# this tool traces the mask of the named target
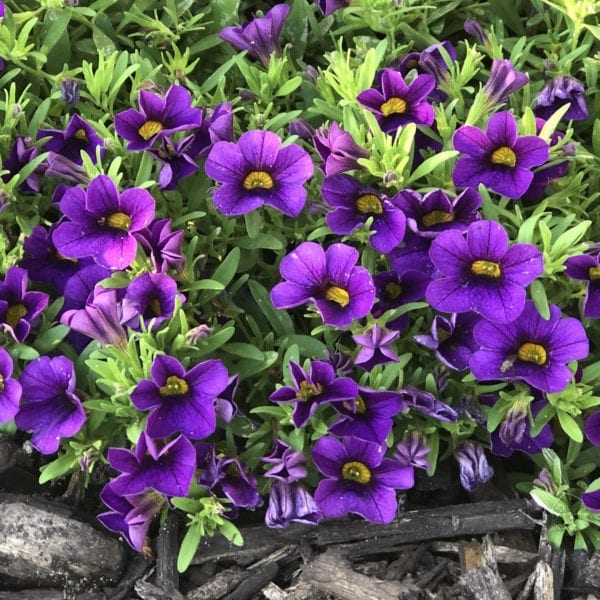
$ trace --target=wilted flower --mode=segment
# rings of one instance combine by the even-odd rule
[[[481,484],[491,479],[494,474],[494,470],[488,463],[482,445],[476,442],[464,441],[454,452],[454,457],[459,462],[460,480],[461,484],[465,490],[472,492]]]
[[[173,269],[179,273],[185,268],[185,258],[182,253],[182,241],[184,233],[182,230],[171,231],[172,223],[170,218],[154,220],[145,228],[135,232],[134,236],[141,244],[145,251],[149,254],[155,271],[159,273],[165,273],[171,269]]]
[[[2,175],[1,180],[7,183],[16,175],[21,171],[21,169],[34,160],[39,153],[39,149],[33,144],[31,138],[23,136],[18,136],[6,157],[2,159],[2,169],[7,170],[7,174]],[[36,193],[40,191],[41,187],[41,176],[44,169],[43,165],[40,165],[21,183],[18,189],[20,193]]]
[[[314,133],[313,142],[315,149],[323,161],[320,168],[327,176],[337,175],[352,170],[362,168],[357,162],[359,158],[369,158],[369,152],[356,144],[350,133],[342,130],[336,121],[332,121],[327,128],[321,128]]]
[[[549,119],[551,115],[564,105],[570,102],[570,106],[563,118],[569,120],[582,120],[588,118],[588,111],[584,97],[585,89],[581,83],[569,76],[562,75],[553,79],[547,83],[536,100],[534,111],[535,115],[545,120]]]
[[[290,446],[278,438],[275,442],[275,447],[272,454],[262,459],[262,461],[272,465],[264,474],[265,477],[277,479],[288,484],[299,480],[305,478],[307,474],[306,465],[306,460],[302,452],[293,450]]]
[[[401,464],[427,470],[431,469],[427,456],[431,451],[422,435],[417,430],[407,431],[401,442],[396,445],[396,451],[393,457]]]
[[[60,84],[61,92],[61,100],[66,103],[71,107],[75,105],[78,101],[80,97],[79,83],[75,79],[67,78],[62,80]]]
[[[529,81],[529,77],[524,73],[515,70],[514,66],[510,60],[493,59],[490,75],[488,80],[483,87],[483,91],[487,98],[487,105],[490,106],[501,104],[507,102],[508,96],[526,85]]]
[[[265,517],[265,524],[271,528],[286,528],[292,521],[308,525],[316,525],[323,517],[313,498],[302,484],[296,481],[289,482],[277,480],[272,483],[269,492],[269,502]]]
[[[411,410],[415,410],[425,415],[443,422],[456,422],[458,419],[458,414],[454,409],[445,403],[439,400],[431,393],[418,389],[411,385],[407,385],[398,392],[402,395],[402,400],[404,403],[403,409],[407,407]]]
[[[488,34],[482,27],[479,22],[473,19],[467,19],[463,25],[465,32],[474,37],[479,44],[483,46],[488,46],[489,42]]]

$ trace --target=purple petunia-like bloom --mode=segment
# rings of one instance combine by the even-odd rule
[[[321,315],[325,324],[341,327],[349,325],[356,319],[366,316],[374,304],[375,293],[373,281],[366,268],[355,266],[359,256],[358,250],[341,243],[331,245],[326,251],[318,244],[311,242],[304,242],[281,260],[280,273],[287,281],[275,285],[271,292],[271,300],[276,308],[289,308],[313,301]]]
[[[31,327],[31,322],[47,307],[49,298],[44,292],[27,291],[28,281],[27,271],[18,267],[10,267],[6,272],[4,281],[0,281],[0,326],[4,329],[18,342],[23,342],[29,334]]]
[[[7,170],[7,174],[2,175],[1,180],[7,183],[39,154],[39,149],[33,144],[31,137],[22,136],[18,136],[15,141],[8,154],[2,161],[2,169]],[[20,185],[18,189],[20,193],[36,193],[40,191],[41,187],[41,177],[44,169],[43,165],[39,165]]]
[[[342,130],[337,122],[333,121],[327,128],[320,128],[313,137],[313,142],[315,149],[323,161],[320,168],[326,176],[338,175],[347,171],[361,168],[357,161],[360,158],[368,158],[370,155],[368,151],[357,145],[350,133]]]
[[[320,481],[315,492],[315,501],[325,517],[336,518],[349,513],[358,514],[370,522],[386,524],[393,520],[398,507],[395,489],[410,489],[414,484],[414,469],[391,459],[384,458],[385,448],[380,445],[355,438],[345,438],[341,441],[329,436],[318,438],[313,448],[312,454],[315,465],[327,478]]]
[[[147,435],[152,438],[165,438],[175,433],[182,433],[192,439],[204,439],[216,430],[215,400],[228,384],[228,371],[220,360],[207,360],[186,371],[177,359],[164,355],[160,355],[155,358],[151,368],[152,380],[141,380],[131,394],[131,402],[140,410],[153,409],[148,418],[146,426]]]
[[[20,383],[12,378],[13,370],[13,362],[11,356],[5,349],[0,347],[0,423],[6,423],[12,420],[19,410],[19,403],[22,393],[22,388]]]
[[[476,442],[464,441],[454,452],[454,456],[459,465],[460,482],[465,490],[472,492],[481,484],[491,479],[494,474],[494,470],[488,463],[482,445]]]
[[[324,178],[322,189],[322,195],[327,204],[335,209],[326,215],[327,224],[333,232],[342,235],[348,234],[365,223],[368,218],[372,218],[371,228],[374,233],[369,239],[370,244],[381,253],[387,253],[400,244],[404,236],[406,224],[406,219],[402,211],[384,195],[369,187],[349,175],[342,174]]]
[[[176,132],[192,129],[200,126],[202,119],[202,110],[191,107],[191,94],[186,88],[176,85],[171,85],[163,97],[146,90],[140,90],[138,100],[141,111],[128,109],[114,116],[115,131],[128,142],[126,150],[135,151],[150,149],[154,142]]]
[[[585,89],[583,85],[573,78],[564,74],[553,79],[547,83],[536,100],[534,112],[536,116],[546,120],[555,112],[569,102],[570,106],[563,118],[567,120],[582,120],[588,118],[588,111],[584,97]]]
[[[290,375],[293,381],[293,387],[285,386],[278,389],[270,395],[270,401],[275,402],[295,403],[292,421],[296,427],[301,427],[306,424],[315,412],[319,405],[329,402],[340,402],[354,400],[358,394],[358,386],[352,379],[345,377],[337,378],[333,367],[327,362],[317,360],[311,362],[309,374],[298,364],[293,361],[289,362]]]
[[[492,191],[512,199],[520,198],[527,190],[533,179],[532,168],[543,164],[549,159],[549,145],[538,136],[527,136],[519,137],[515,118],[508,112],[504,111],[494,114],[489,120],[485,133],[473,126],[464,125],[455,132],[453,139],[454,148],[466,156],[459,158],[452,174],[454,184],[458,187],[477,188],[481,183]]]
[[[561,310],[555,305],[550,305],[550,318],[546,320],[540,316],[532,301],[527,301],[521,315],[513,322],[506,324],[497,324],[482,320],[475,327],[473,333],[476,341],[482,348],[474,353],[469,362],[470,369],[479,381],[500,380],[523,380],[540,391],[552,393],[562,391],[574,377],[566,364],[571,361],[586,358],[589,352],[589,342],[584,328],[580,321],[574,318],[561,318]]]
[[[592,444],[596,446],[600,446],[600,411],[596,411],[589,416],[586,420],[584,428],[584,432],[586,437]]]
[[[429,75],[419,75],[409,85],[405,82],[403,76],[398,72],[392,69],[384,69],[380,76],[379,85],[361,92],[357,98],[360,103],[374,114],[381,128],[385,133],[394,134],[398,128],[409,123],[414,123],[418,125],[432,125],[434,121],[434,111],[432,105],[426,101],[427,96],[432,92],[436,85],[435,79]]]
[[[423,436],[417,430],[407,431],[401,442],[396,445],[396,450],[394,454],[394,458],[403,465],[410,466],[427,470],[431,469],[427,456],[431,450],[427,445]]]
[[[399,331],[388,331],[376,324],[362,334],[356,334],[352,338],[361,348],[353,363],[367,371],[371,371],[376,365],[399,361],[396,352],[389,346],[399,335]]]
[[[63,356],[52,358],[44,356],[27,364],[20,377],[20,382],[22,389],[22,402],[14,421],[19,429],[34,432],[30,442],[42,454],[52,454],[58,450],[61,437],[71,437],[79,431],[87,418],[80,400],[75,392],[76,381],[73,362]]]
[[[456,422],[458,419],[458,412],[445,403],[439,400],[432,394],[428,392],[420,390],[409,384],[399,391],[404,402],[403,409],[407,407],[420,413],[443,422]]]
[[[568,258],[565,264],[566,268],[565,271],[566,275],[572,279],[586,281],[587,283],[586,291],[583,303],[583,315],[588,318],[600,318],[600,257],[589,255],[579,255]]]
[[[265,517],[265,524],[271,528],[286,528],[292,521],[308,525],[316,525],[323,517],[313,498],[302,484],[296,481],[290,482],[278,480],[272,483],[269,492],[269,502]]]
[[[455,198],[451,200],[444,190],[435,190],[422,196],[417,192],[408,189],[400,191],[391,201],[404,213],[410,230],[419,236],[433,239],[443,231],[452,230],[465,231],[472,222],[481,219],[479,212],[482,203],[482,199],[479,193],[471,189],[466,189]]]
[[[206,160],[205,169],[207,175],[222,185],[213,193],[213,201],[218,210],[227,216],[233,216],[245,214],[265,204],[273,207],[289,216],[296,217],[304,207],[307,193],[303,185],[313,175],[314,166],[309,154],[298,145],[292,144],[281,147],[281,139],[273,132],[257,130],[251,130],[241,135],[237,143],[221,141],[216,143],[211,150]]]
[[[134,451],[121,448],[109,448],[107,456],[110,464],[114,469],[122,473],[111,482],[111,488],[118,496],[129,496],[142,493],[148,490],[153,489],[167,496],[175,496],[182,497],[187,495],[196,469],[196,450],[190,441],[182,435],[163,445],[142,432]]]
[[[278,438],[275,442],[275,447],[272,454],[260,460],[272,465],[264,474],[265,477],[277,479],[288,484],[306,477],[307,473],[306,466],[306,459],[302,452],[293,450],[290,446]]]
[[[346,7],[350,5],[350,0],[316,0],[319,7],[324,16],[328,16],[335,11]]]
[[[510,60],[502,59],[493,59],[490,75],[488,80],[483,87],[483,91],[487,98],[487,102],[488,106],[498,105],[507,102],[509,95],[522,88],[529,83],[529,77],[524,73],[515,70],[514,66]]]
[[[186,260],[182,253],[182,243],[184,232],[181,230],[171,231],[172,223],[170,218],[154,220],[145,228],[138,231],[134,234],[136,238],[150,257],[154,270],[158,273],[165,273],[171,269],[179,273],[184,270]]]
[[[247,51],[248,55],[260,61],[264,66],[268,66],[272,54],[278,57],[282,55],[279,39],[283,27],[291,9],[288,4],[277,4],[261,18],[255,17],[250,21],[241,26],[232,26],[223,28],[218,36],[229,43],[238,50]]]
[[[130,188],[119,194],[115,184],[107,175],[99,175],[91,181],[86,191],[78,187],[67,190],[60,201],[60,209],[70,221],[62,222],[53,233],[52,240],[59,252],[67,258],[80,258],[92,256],[97,263],[109,269],[124,269],[131,265],[137,252],[137,241],[133,234],[149,225],[154,216],[155,202],[149,192],[140,188]]]
[[[508,236],[503,226],[494,221],[478,221],[468,227],[465,238],[460,231],[445,231],[433,241],[429,255],[442,276],[429,284],[426,294],[427,299],[435,310],[460,313],[473,311],[494,322],[507,323],[517,318],[523,309],[526,296],[525,287],[544,272],[542,254],[534,245],[521,243],[508,247]]]

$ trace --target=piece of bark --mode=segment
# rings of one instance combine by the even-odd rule
[[[391,563],[388,567],[385,577],[386,580],[402,580],[406,574],[413,572],[416,568],[419,561],[424,552],[428,550],[428,544],[423,543],[412,549],[411,553],[408,559],[404,556]]]
[[[139,597],[143,600],[185,600],[185,597],[178,590],[166,590],[149,582],[140,580],[141,581],[136,582],[134,588]]]
[[[495,545],[496,561],[500,564],[526,564],[534,561],[538,559],[538,554],[505,546],[501,546]],[[440,541],[438,542],[432,542],[428,548],[433,552],[442,553],[459,554],[459,544],[455,542]]]
[[[116,589],[109,590],[105,588],[105,592],[108,600],[125,600],[129,597],[130,589],[134,586],[135,582],[142,578],[145,574],[153,565],[154,561],[147,558],[137,553],[129,562],[125,573],[117,585]]]
[[[6,585],[25,586],[62,585],[83,579],[109,584],[117,581],[122,570],[125,556],[124,548],[116,539],[84,522],[73,519],[71,510],[63,505],[27,496],[0,494],[0,577]]]
[[[464,574],[475,568],[484,566],[484,559],[482,547],[479,542],[475,541],[467,542],[463,541],[459,543],[459,559],[462,573]]]
[[[533,591],[534,600],[554,600],[554,576],[553,571],[549,564],[544,560],[542,560],[537,563],[535,571],[535,581]]]
[[[460,598],[472,598],[476,600],[511,600],[511,596],[507,590],[502,580],[497,573],[487,566],[473,568],[459,578],[459,583],[463,594]]]
[[[525,600],[529,598],[533,589],[535,583],[536,577],[536,573],[535,568],[527,579],[521,591],[518,595],[515,600]]]
[[[268,600],[289,600],[289,596],[287,592],[281,588],[271,581],[261,590],[261,594]]]
[[[423,574],[416,580],[415,585],[417,588],[421,589],[426,587],[441,576],[445,576],[447,569],[447,564],[445,560],[443,560],[436,565],[431,569]]]
[[[288,596],[288,600],[329,600],[331,597],[315,587],[307,578],[303,572],[298,581],[286,589]]]
[[[374,598],[417,599],[422,597],[420,590],[415,586],[395,581],[387,581],[366,576],[355,572],[346,558],[337,549],[328,549],[305,567],[304,574],[314,587],[341,600],[373,600]]]
[[[200,564],[209,560],[227,559],[234,560],[238,564],[262,551],[264,556],[285,545],[298,545],[303,539],[319,547],[368,540],[376,540],[362,543],[358,549],[376,546],[391,546],[431,540],[476,535],[517,528],[532,529],[537,526],[534,517],[541,514],[540,508],[525,500],[511,500],[498,502],[485,502],[406,512],[401,514],[390,524],[379,525],[348,518],[322,522],[316,528],[293,524],[282,530],[269,529],[265,526],[240,527],[246,545],[241,549],[233,545],[221,536],[206,539],[201,542],[192,564]]]
[[[179,575],[177,569],[177,559],[179,548],[178,536],[179,524],[179,519],[176,511],[169,511],[165,520],[160,527],[156,547],[157,552],[156,573],[156,582],[158,586],[166,590],[177,590],[179,587]]]
[[[64,594],[62,590],[46,589],[31,589],[33,590],[9,591],[4,591],[0,592],[0,600],[64,600]]]
[[[246,571],[236,566],[231,567],[218,573],[208,581],[196,589],[189,592],[186,596],[186,600],[217,600],[235,589],[240,582],[246,577]]]
[[[276,562],[269,562],[257,568],[248,569],[243,580],[231,593],[224,596],[222,600],[251,600],[271,581],[276,577],[279,569]]]

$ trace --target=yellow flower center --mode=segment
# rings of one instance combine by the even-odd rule
[[[182,395],[187,393],[189,389],[188,385],[186,381],[176,376],[172,375],[167,377],[166,385],[160,387],[159,392],[160,396],[165,397]]]
[[[401,295],[402,291],[402,287],[398,284],[394,282],[390,282],[385,285],[384,291],[385,289],[385,295],[386,299],[395,300]]]
[[[501,277],[501,272],[500,265],[496,262],[484,260],[475,260],[471,265],[471,271],[474,275],[492,278],[497,279]]]
[[[342,307],[346,307],[350,302],[350,298],[349,294],[345,289],[335,286],[330,286],[325,293],[325,298],[328,300],[336,303]]]
[[[7,310],[6,318],[6,322],[10,327],[14,328],[19,322],[23,317],[25,317],[28,311],[26,307],[20,303],[18,304],[10,305]]]
[[[131,220],[129,216],[121,212],[117,212],[110,215],[105,219],[105,223],[108,227],[124,231],[128,231],[131,225]]]
[[[308,401],[313,397],[319,395],[323,390],[322,385],[318,383],[315,386],[307,381],[301,381],[300,384],[300,389],[296,393],[296,397],[301,399],[304,401]]]
[[[162,312],[160,301],[156,298],[153,298],[149,301],[148,306],[152,314],[157,317],[161,316]]]
[[[443,343],[445,341],[450,338],[450,333],[444,329],[440,327],[437,327],[436,330],[438,341],[439,343]]]
[[[386,117],[393,114],[404,114],[407,109],[407,104],[405,100],[401,98],[397,97],[392,97],[382,104],[380,108],[381,113]]]
[[[2,393],[3,392],[5,387],[4,382],[4,378],[1,374],[0,376],[0,393]]]
[[[599,280],[600,278],[600,266],[596,266],[594,267],[590,267],[588,272],[589,274],[590,280]]]
[[[545,349],[542,345],[530,342],[526,342],[520,346],[517,352],[517,355],[520,360],[533,363],[541,366],[545,364],[547,360],[547,354]]]
[[[421,220],[422,224],[427,227],[431,227],[438,224],[445,223],[449,223],[455,221],[455,214],[440,210],[435,210],[423,216]]]
[[[372,194],[363,194],[357,198],[356,203],[356,207],[361,214],[379,215],[383,213],[382,204],[380,200],[376,195]]]
[[[79,128],[74,134],[73,137],[84,142],[88,142],[88,140],[86,132],[83,128]]]
[[[160,122],[152,120],[147,120],[138,130],[139,135],[146,141],[153,137],[159,133],[163,130],[163,126]]]
[[[504,165],[510,167],[515,167],[516,163],[516,156],[513,150],[507,146],[503,146],[496,149],[491,155],[490,159],[493,164]]]
[[[252,171],[244,178],[243,185],[244,189],[249,190],[255,189],[257,188],[270,190],[274,187],[274,183],[272,178],[268,172],[264,171]]]
[[[358,414],[364,414],[366,411],[366,404],[364,400],[361,396],[357,396],[354,400],[343,402],[343,406],[350,411],[354,411]]]
[[[342,468],[342,475],[343,479],[353,481],[365,485],[369,483],[371,479],[371,473],[367,466],[362,463],[355,461],[350,461],[352,462],[345,463]]]

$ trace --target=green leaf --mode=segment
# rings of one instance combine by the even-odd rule
[[[196,500],[191,498],[178,497],[174,497],[169,501],[177,508],[185,512],[191,513],[195,513],[200,511],[202,507],[201,503]]]
[[[541,316],[547,321],[550,317],[550,310],[545,288],[541,280],[537,279],[530,284],[530,293],[536,308]]]
[[[50,463],[42,466],[40,470],[41,472],[38,483],[43,484],[49,481],[60,477],[67,473],[77,464],[78,458],[73,453],[68,453],[61,456]]]
[[[45,19],[45,25],[48,24],[47,29],[43,37],[43,47],[47,54],[67,32],[67,27],[71,17],[71,11],[66,9],[61,11],[47,11]]]
[[[539,488],[534,488],[530,493],[530,494],[538,505],[542,507],[548,512],[556,516],[562,517],[562,515],[570,512],[566,503],[560,500],[548,492]]]
[[[275,332],[281,337],[288,335],[293,335],[295,331],[294,323],[288,313],[284,310],[279,310],[274,307],[272,303],[268,292],[261,284],[254,280],[250,279],[248,285],[252,296],[269,323],[271,324]]]
[[[230,521],[224,520],[218,527],[219,532],[229,541],[233,544],[239,547],[243,546],[244,541],[242,536],[238,528]]]
[[[557,410],[557,414],[562,430],[572,439],[576,442],[583,442],[583,434],[580,426],[574,418],[569,414],[561,410]]]
[[[204,528],[200,522],[193,522],[189,527],[181,543],[180,549],[178,554],[177,565],[178,572],[182,573],[187,570],[193,559],[199,544],[204,534]]]
[[[261,350],[249,343],[243,343],[235,342],[226,344],[222,348],[222,350],[232,355],[259,361],[263,361],[265,358],[265,354]]]
[[[428,158],[415,169],[407,180],[407,185],[414,182],[435,170],[436,168],[460,154],[456,151],[442,151]]]
[[[258,211],[252,211],[244,215],[244,218],[249,239],[250,238],[256,238],[260,232],[263,223],[262,218]]]
[[[298,76],[293,77],[284,83],[275,93],[276,96],[288,96],[293,92],[301,85],[302,81],[302,77],[298,75]]]
[[[238,247],[234,247],[220,265],[216,269],[212,278],[215,281],[219,282],[225,287],[231,282],[238,268],[240,257],[240,251]]]

